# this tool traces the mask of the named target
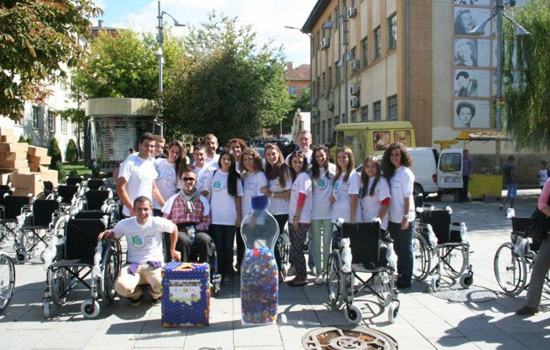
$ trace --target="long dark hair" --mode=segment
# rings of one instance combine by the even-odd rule
[[[302,157],[303,161],[303,164],[301,170],[300,168],[300,173],[305,172],[307,171],[308,167],[307,158],[305,154],[300,151],[296,151],[291,154],[289,159],[290,167],[290,171],[293,183],[299,173],[296,173],[296,172],[293,167],[292,164],[293,159],[297,157]]]
[[[323,145],[319,145],[313,149],[311,161],[311,168],[312,178],[315,179],[319,179],[320,175],[320,170],[318,162],[316,160],[316,153],[322,151],[324,151],[326,155],[326,161],[323,167],[325,170],[325,176],[330,179],[329,168],[329,159],[328,161],[329,152],[328,147],[327,147]]]
[[[231,163],[229,169],[228,181],[227,186],[228,192],[232,197],[237,197],[237,191],[238,181],[240,178],[240,176],[236,170],[236,165],[235,158],[232,152],[228,149],[224,149],[221,153],[218,161],[218,165],[221,172],[222,167],[221,163],[222,161],[222,156],[227,155],[230,159]]]
[[[267,160],[265,167],[265,174],[268,180],[272,180],[276,178],[279,178],[279,183],[282,188],[285,188],[286,184],[286,177],[289,173],[289,169],[285,162],[283,155],[280,149],[277,145],[270,143],[266,143],[264,150],[265,154],[267,154],[268,149],[274,149],[278,154],[278,159],[273,167]]]
[[[369,176],[366,173],[366,167],[368,162],[370,161],[374,163],[377,169],[371,188],[369,192],[369,196],[373,196],[377,185],[380,179],[381,175],[381,167],[379,162],[377,158],[373,156],[370,156],[364,159],[363,166],[361,173],[361,182],[362,186],[361,193],[361,197],[365,197],[368,187]]]
[[[178,147],[180,151],[180,155],[178,159],[176,161],[175,166],[176,172],[178,179],[180,178],[183,170],[187,168],[185,152],[185,148],[182,142],[178,140],[174,140],[167,144],[168,148],[168,153],[170,149],[171,148],[175,146]]]
[[[347,182],[352,171],[355,167],[355,163],[353,154],[352,150],[348,147],[342,147],[344,148],[338,150],[337,154],[337,158],[340,153],[343,152],[348,156],[349,160],[347,168],[345,170],[346,175],[344,177],[343,182]],[[337,169],[335,177],[336,181],[339,178],[344,170],[342,169],[338,163],[337,159],[336,158],[336,163]]]
[[[254,172],[264,171],[262,163],[262,159],[260,155],[256,150],[248,148],[241,153],[240,158],[239,166],[241,174],[246,173],[244,174],[248,173],[248,170],[244,167],[244,163],[243,160],[245,155],[252,157],[253,161],[254,168]]]
[[[404,145],[400,143],[393,143],[388,146],[388,148],[384,151],[381,167],[385,178],[389,181],[393,176],[395,172],[396,168],[391,162],[390,155],[391,157],[391,152],[395,149],[399,149],[401,154],[401,165],[405,166],[410,168],[413,164],[413,160],[410,154]]]

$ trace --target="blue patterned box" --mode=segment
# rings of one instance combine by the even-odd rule
[[[198,264],[175,262],[170,262],[163,267],[162,274],[162,323],[163,327],[176,327],[205,326],[209,326],[210,289],[209,284],[209,265],[205,263],[203,264]]]

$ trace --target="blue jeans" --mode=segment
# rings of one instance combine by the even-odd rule
[[[401,230],[401,224],[397,223],[389,222],[388,228],[392,239],[394,240],[394,247],[398,260],[397,262],[398,282],[410,284],[412,279],[413,263],[413,243],[414,222],[409,222],[409,226],[407,230]]]

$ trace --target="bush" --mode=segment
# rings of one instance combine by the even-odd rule
[[[81,175],[79,175],[77,170],[74,168],[72,168],[69,174],[69,177],[78,177]]]
[[[51,158],[50,169],[54,169],[60,171],[59,165],[57,164],[62,162],[62,157],[58,142],[56,138],[52,138],[50,141],[48,149],[48,154]]]
[[[65,179],[66,175],[66,171],[61,161],[59,161],[55,164],[55,168],[58,172],[58,180],[60,181]],[[52,166],[51,168],[53,169]]]
[[[32,145],[33,143],[33,141],[31,137],[25,138],[22,134],[19,138],[18,142],[21,143],[29,143],[27,144]]]
[[[75,143],[73,139],[70,139],[68,143],[66,148],[65,157],[66,161],[70,164],[76,164],[78,160],[78,151]]]

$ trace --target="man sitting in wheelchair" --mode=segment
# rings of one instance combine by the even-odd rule
[[[181,260],[181,254],[176,249],[176,243],[178,232],[177,227],[169,220],[151,215],[152,209],[151,200],[143,195],[135,199],[133,207],[135,216],[118,222],[112,230],[107,230],[101,233],[98,238],[100,240],[104,237],[111,237],[117,239],[126,237],[128,249],[128,265],[123,267],[115,284],[116,291],[121,296],[130,299],[132,305],[139,305],[142,298],[141,284],[148,284],[153,305],[159,305],[161,294],[161,268],[163,264],[163,248],[162,244],[163,232],[171,232],[170,252],[172,259],[177,261]]]

